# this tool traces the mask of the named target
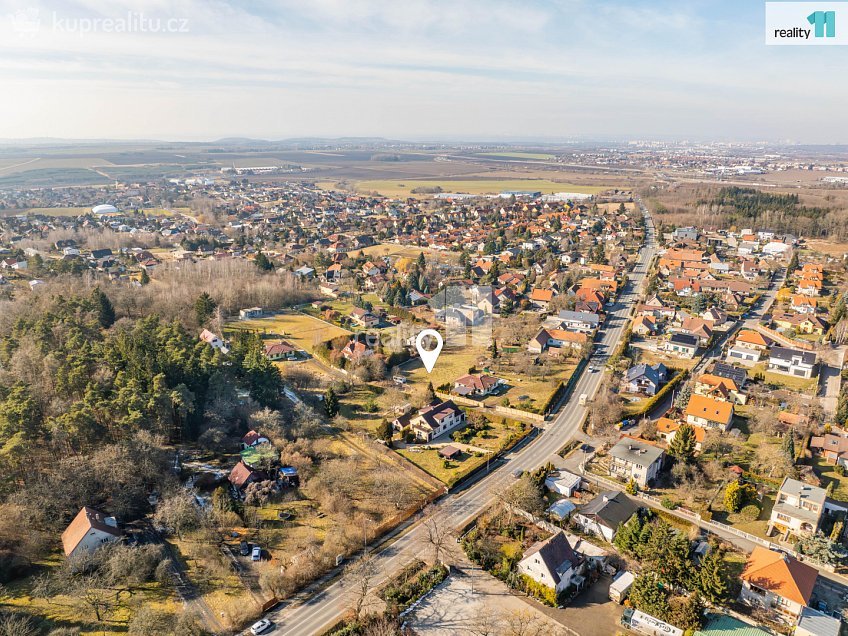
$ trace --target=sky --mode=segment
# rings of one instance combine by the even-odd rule
[[[263,138],[369,136],[421,141],[475,141],[652,139],[848,143],[848,82],[844,81],[848,46],[782,47],[764,45],[764,3],[760,0],[267,0],[0,0],[0,139],[41,137],[133,139],[210,140],[232,136]]]

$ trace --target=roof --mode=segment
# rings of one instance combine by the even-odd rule
[[[738,391],[739,388],[733,379],[706,373],[701,375],[697,379],[697,383],[704,384],[711,386],[717,386],[721,385],[732,391]]]
[[[780,360],[791,361],[796,357],[800,357],[802,363],[811,366],[816,363],[816,355],[814,352],[804,351],[776,346],[770,350],[770,357],[775,358]]]
[[[616,529],[620,523],[624,523],[636,513],[639,506],[620,491],[608,491],[600,494],[582,507],[579,512],[582,516],[592,517],[601,522],[608,527]]]
[[[443,457],[448,458],[455,456],[453,455],[461,454],[461,449],[455,446],[451,445],[446,445],[440,449],[438,454]]]
[[[250,446],[256,443],[264,437],[254,430],[249,430],[241,439],[242,443]]]
[[[808,607],[803,607],[797,626],[797,630],[806,630],[807,633],[817,636],[840,636],[841,623],[838,619],[824,614],[818,611]]]
[[[664,452],[663,449],[643,441],[628,437],[624,437],[610,449],[609,454],[617,459],[644,466],[649,466],[661,459]]]
[[[555,515],[560,518],[563,519],[576,509],[576,505],[571,502],[567,499],[560,499],[547,508],[546,512]]]
[[[659,386],[660,382],[660,373],[666,370],[662,363],[650,366],[644,363],[641,363],[627,370],[626,375],[626,380],[630,382],[642,377],[647,377],[654,385]]]
[[[756,331],[748,329],[740,330],[735,342],[755,345],[765,347],[769,346],[770,342],[765,336]]]
[[[91,507],[84,506],[63,532],[61,536],[64,551],[66,556],[70,555],[90,530],[93,529],[118,537],[122,534],[118,528],[107,524],[105,514]]]
[[[455,380],[455,383],[460,385],[479,390],[487,390],[497,385],[499,380],[497,377],[485,374],[467,374]]]
[[[711,613],[707,615],[707,622],[704,628],[694,633],[694,636],[769,636],[771,633],[760,628],[749,624],[728,615]]]
[[[599,324],[599,317],[596,313],[562,310],[557,315],[558,320],[584,322],[596,325]]]
[[[792,478],[786,477],[783,481],[778,492],[797,497],[801,500],[810,501],[820,505],[824,505],[827,494],[825,489],[802,482]]]
[[[817,571],[813,568],[784,553],[770,550],[757,545],[749,557],[744,570],[740,577],[744,581],[771,592],[781,597],[803,605],[808,605],[817,579]]]
[[[532,546],[526,551],[522,560],[526,560],[531,556],[538,554],[551,575],[555,585],[560,582],[560,576],[558,572],[568,570],[562,566],[567,563],[570,566],[575,566],[579,563],[579,559],[572,549],[563,532],[558,532],[549,538],[543,541],[538,542]]]
[[[669,338],[669,342],[675,344],[689,346],[695,348],[697,348],[699,342],[697,338],[689,334],[675,333]]]
[[[553,299],[553,289],[544,289],[534,288],[529,296],[531,301],[548,302]]]
[[[698,417],[723,424],[729,423],[733,414],[733,405],[728,402],[719,401],[706,396],[694,394],[689,399],[685,413],[694,417]]]
[[[739,367],[720,362],[715,362],[710,373],[715,376],[727,378],[733,380],[740,389],[744,384],[747,378],[747,371]]]

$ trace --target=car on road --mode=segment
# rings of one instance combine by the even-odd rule
[[[250,544],[246,541],[242,541],[241,540],[239,549],[240,555],[244,556],[248,556],[250,553]]]
[[[261,634],[270,628],[272,624],[270,620],[266,619],[262,619],[250,627],[250,633],[254,636]]]
[[[595,365],[591,365],[590,367],[589,365],[589,371],[590,373],[594,373],[598,371],[597,367]]]
[[[254,546],[251,555],[251,560],[255,562],[261,560],[262,551],[260,546]]]

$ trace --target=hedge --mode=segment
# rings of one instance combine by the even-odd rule
[[[679,384],[688,376],[688,371],[682,370],[664,386],[651,398],[636,410],[626,413],[630,416],[640,416],[650,412],[662,400]]]

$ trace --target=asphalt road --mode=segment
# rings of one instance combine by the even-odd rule
[[[544,465],[578,432],[588,407],[578,406],[579,396],[584,393],[593,397],[602,381],[603,372],[590,372],[586,369],[556,418],[546,424],[535,440],[506,456],[506,461],[481,480],[464,490],[444,497],[435,503],[433,514],[441,525],[460,529],[490,506],[496,493],[514,480],[513,473],[518,470],[529,471]],[[324,631],[343,617],[352,601],[342,582],[335,582],[299,605],[285,606],[265,616],[274,622],[274,628],[264,633],[291,636],[304,636]],[[656,250],[655,230],[651,219],[643,208],[648,221],[648,236],[627,284],[615,305],[608,310],[608,317],[589,363],[601,369],[615,349],[627,324],[630,310],[638,302],[640,286]],[[372,586],[378,586],[414,559],[430,553],[424,537],[425,533],[421,520],[392,543],[374,553],[375,562],[380,573]]]

